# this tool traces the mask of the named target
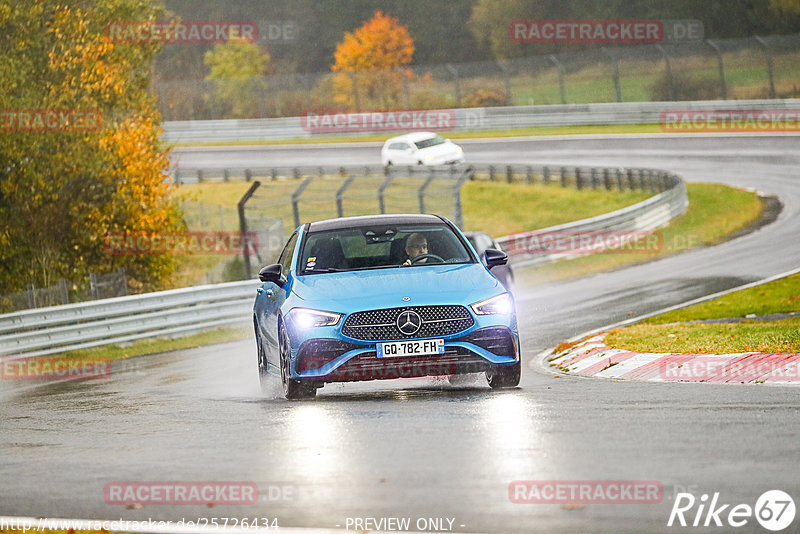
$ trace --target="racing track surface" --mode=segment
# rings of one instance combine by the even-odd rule
[[[784,489],[800,504],[800,464],[797,459],[800,430],[800,388],[696,384],[619,382],[555,376],[536,362],[539,351],[587,330],[800,266],[800,136],[681,137],[656,136],[473,141],[463,143],[468,160],[475,162],[640,166],[670,169],[690,181],[712,181],[754,188],[780,196],[785,208],[776,222],[756,232],[715,247],[695,250],[658,261],[569,281],[538,286],[517,296],[524,360],[521,388],[494,393],[481,383],[454,389],[429,380],[326,386],[313,402],[290,402],[259,392],[252,340],[136,359],[117,365],[110,379],[39,385],[3,381],[0,385],[0,515],[122,518],[277,517],[281,526],[345,527],[347,518],[451,518],[454,530],[501,532],[631,532],[676,531],[666,527],[675,492],[688,487],[696,494],[720,492],[719,503],[754,505],[758,496],[769,489]],[[261,503],[250,506],[146,506],[136,510],[104,503],[103,486],[110,481],[188,481],[255,481],[263,491]],[[563,506],[511,503],[507,494],[510,481],[527,480],[658,480],[664,485],[664,500],[657,504]],[[376,146],[177,150],[174,156],[184,166],[221,166],[378,163]],[[752,518],[739,532],[765,532]],[[281,499],[275,495],[278,486],[293,492]]]

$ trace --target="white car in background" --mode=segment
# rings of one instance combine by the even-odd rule
[[[464,157],[462,148],[454,143],[432,132],[416,132],[388,139],[381,150],[381,161],[383,166],[394,165],[438,165],[463,163]]]

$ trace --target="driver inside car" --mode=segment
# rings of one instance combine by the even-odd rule
[[[409,235],[406,241],[405,251],[408,258],[402,265],[411,265],[414,259],[418,256],[428,254],[428,245],[427,240],[424,234],[416,232]],[[423,263],[427,262],[427,258],[422,258],[417,263]]]

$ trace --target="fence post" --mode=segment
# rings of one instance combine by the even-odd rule
[[[499,67],[502,73],[504,83],[505,99],[505,105],[509,106],[512,105],[512,95],[510,79],[510,72],[507,66],[500,60],[496,60],[496,63]]]
[[[622,170],[618,168],[616,170],[616,178],[618,191],[623,191],[624,187],[623,176]]]
[[[506,169],[506,180],[509,185],[513,182],[513,171],[511,166],[507,164]]]
[[[620,79],[619,74],[618,61],[615,55],[611,51],[604,47],[600,49],[604,53],[609,57],[611,63],[612,71],[612,76],[615,92],[616,102],[622,102]]]
[[[347,71],[347,75],[350,77],[352,85],[352,92],[353,94],[355,111],[360,113],[360,107],[356,76],[354,72]]]
[[[66,281],[61,277],[58,282],[58,286],[60,291],[61,301],[62,304],[68,304],[69,300],[68,291]]]
[[[203,181],[203,173],[202,169],[198,169],[197,172],[197,179],[198,183],[202,183]]]
[[[563,104],[567,104],[566,98],[563,65],[556,54],[553,54],[547,57],[554,65],[557,69],[561,102]]]
[[[96,273],[90,272],[90,292],[92,300],[98,300],[97,279]]]
[[[611,189],[611,182],[610,178],[609,169],[604,167],[603,172],[603,181],[605,189],[610,191]]]
[[[27,285],[27,291],[28,308],[36,308],[35,288],[33,283]]]
[[[425,191],[428,187],[433,181],[436,177],[432,169],[430,174],[426,180],[418,190],[419,210],[420,213],[425,213],[425,204],[424,199]]]
[[[238,214],[239,218],[240,234],[243,237],[247,235],[248,229],[245,213],[245,206],[254,193],[257,188],[261,185],[260,181],[255,180],[247,191],[239,201],[237,205]],[[242,250],[245,274],[247,279],[251,278],[252,274],[250,260],[250,252],[246,246]]]
[[[560,184],[563,189],[567,186],[566,179],[566,167],[561,166],[560,171]]]
[[[296,227],[300,226],[299,205],[299,199],[302,194],[308,186],[314,180],[313,176],[307,178],[303,182],[292,195],[292,203],[294,222]],[[294,170],[298,173],[297,169]]]
[[[389,187],[396,176],[394,173],[390,173],[384,181],[379,187],[378,191],[379,211],[383,215],[385,212],[385,202],[384,198],[385,190]]]
[[[488,168],[488,173],[489,181],[493,182],[494,180],[494,170],[495,170],[493,165],[489,165]]]
[[[349,187],[355,179],[355,175],[350,175],[345,181],[343,185],[337,190],[336,195],[337,217],[343,217],[343,198],[344,194]]]
[[[668,95],[670,101],[676,101],[676,95],[673,82],[673,78],[670,58],[664,47],[660,45],[656,45],[656,49],[661,53],[665,61],[665,73],[667,78],[668,86]]]
[[[591,177],[592,189],[595,190],[598,188],[599,184],[598,170],[596,167],[592,167],[591,170]]]
[[[463,229],[463,217],[460,192],[462,187],[466,181],[471,180],[471,176],[474,171],[472,167],[467,167],[459,178],[454,188],[454,215],[455,223],[459,228]]]
[[[529,185],[533,183],[532,169],[531,166],[526,166],[526,184]],[[543,181],[546,185],[549,181],[549,171],[547,167],[544,167],[543,174]]]
[[[126,296],[127,294],[127,284],[126,271],[124,267],[122,267],[117,270],[118,274],[121,279],[121,293],[123,293],[119,296]]]
[[[582,179],[581,171],[579,167],[575,167],[576,188],[577,190],[581,190],[583,186]]]
[[[722,98],[723,100],[727,100],[727,86],[725,76],[724,63],[722,53],[720,47],[715,43],[709,39],[707,39],[706,42],[714,51],[716,53],[718,66],[718,71],[720,82],[720,87]]]
[[[773,58],[768,44],[763,38],[759,36],[755,36],[756,41],[762,46],[766,59],[768,72],[770,95],[771,100],[776,98],[776,94],[774,78],[774,71]]]
[[[445,66],[453,77],[454,88],[456,103],[456,107],[459,108],[461,107],[461,95],[459,74],[457,68],[452,65],[448,63]]]
[[[401,77],[402,81],[404,99],[405,109],[409,110],[411,108],[410,103],[410,92],[408,84],[408,80],[404,70],[399,67],[394,67],[393,70],[399,73]]]

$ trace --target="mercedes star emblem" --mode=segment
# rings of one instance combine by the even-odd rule
[[[410,310],[406,310],[400,313],[396,321],[397,326],[401,333],[408,335],[415,334],[420,328],[422,324],[422,318],[415,312]]]

